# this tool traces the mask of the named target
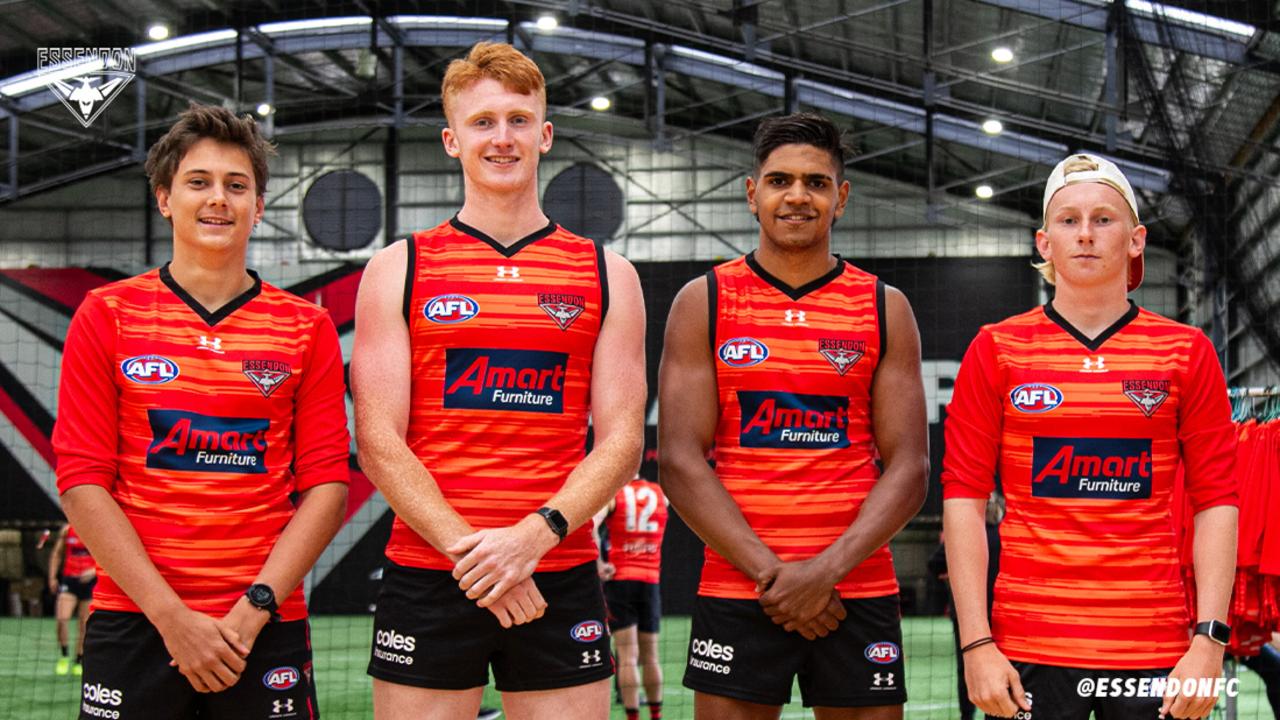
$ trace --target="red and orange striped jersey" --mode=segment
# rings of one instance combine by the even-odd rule
[[[832,271],[799,288],[791,288],[761,267],[752,254],[720,265],[708,274],[712,348],[718,386],[719,413],[715,441],[716,472],[756,535],[785,562],[810,558],[827,548],[854,522],[863,501],[879,477],[870,416],[870,386],[884,346],[884,286],[877,278],[839,259]],[[898,587],[888,546],[877,549],[835,586],[845,598],[879,597],[897,593]],[[754,581],[708,547],[698,594],[711,597],[742,599],[758,598]]]
[[[614,500],[615,507],[608,520],[610,544],[608,561],[615,566],[614,580],[630,580],[657,584],[660,580],[661,549],[668,513],[668,501],[659,485],[642,478],[635,478],[618,491]]]
[[[1172,667],[1189,647],[1189,624],[1172,521],[1171,495],[1179,461],[1186,463],[1188,492],[1195,510],[1237,503],[1233,471],[1235,439],[1223,376],[1211,345],[1202,332],[1134,306],[1096,339],[1085,338],[1048,305],[982,328],[961,363],[945,427],[946,449],[942,478],[945,498],[987,498],[998,474],[1007,502],[1007,515],[1000,527],[1002,545],[992,618],[993,634],[1003,652],[1012,660],[1058,666],[1100,669],[1148,669]]]
[[[90,291],[74,316],[66,339],[59,391],[59,411],[53,436],[60,493],[90,483],[109,491],[135,529],[151,561],[182,600],[192,609],[218,616],[225,614],[253,581],[295,510],[289,496],[323,483],[348,481],[349,440],[345,411],[343,362],[334,327],[326,311],[257,279],[252,288],[215,313],[207,312],[174,281],[166,267]],[[101,609],[134,612],[140,609],[104,571],[95,589],[94,606]],[[281,618],[291,620],[307,616],[301,587],[280,602]]]
[[[68,531],[64,542],[66,551],[66,555],[61,574],[68,577],[75,577],[95,567],[95,563],[87,547],[72,527],[68,526]]]
[[[431,474],[448,504],[477,530],[512,525],[544,504],[562,485],[585,455],[593,353],[607,307],[608,289],[602,248],[553,224],[507,247],[455,219],[410,237],[404,310],[410,333],[412,370],[411,405],[406,442]],[[397,564],[449,571],[454,564],[397,517],[385,554]],[[542,558],[538,571],[562,570],[594,560],[597,553],[589,522],[575,531]]]

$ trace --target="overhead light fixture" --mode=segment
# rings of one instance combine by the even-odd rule
[[[540,30],[549,31],[556,29],[558,26],[558,19],[553,15],[549,14],[545,14],[537,17],[536,25]]]
[[[159,41],[167,39],[170,34],[170,29],[164,23],[154,23],[147,28],[147,37],[153,41]]]
[[[1010,63],[1014,58],[1013,52],[1010,48],[1001,46],[996,48],[991,51],[991,56],[993,60],[999,63]]]
[[[980,185],[975,188],[975,194],[977,198],[984,200],[990,199],[994,194],[993,188],[989,185]]]
[[[257,114],[262,117],[266,117],[274,112],[273,106],[266,102],[262,102],[256,107]]]
[[[594,110],[602,112],[608,110],[611,106],[611,101],[608,97],[602,96],[596,96],[590,101],[590,105]]]
[[[998,135],[1004,130],[1002,122],[996,119],[987,119],[982,124],[983,131],[989,135]]]

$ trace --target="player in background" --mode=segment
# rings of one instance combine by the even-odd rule
[[[1167,677],[1181,681],[1219,678],[1230,629],[1225,623],[1234,572],[1237,522],[1234,433],[1223,374],[1211,344],[1202,332],[1139,307],[1127,297],[1142,281],[1146,234],[1131,185],[1115,164],[1094,155],[1076,154],[1056,165],[1043,194],[1043,227],[1035,233],[1041,273],[1055,287],[1049,304],[982,328],[962,361],[948,413],[943,475],[946,554],[970,697],[989,716],[1082,720],[1090,716],[1204,718],[1216,703],[1216,691],[1148,697],[1135,690],[1112,693],[1115,681],[1139,687]],[[1195,514],[1194,560],[1196,616],[1189,619],[1171,518],[1174,480],[1180,462],[1186,469],[1186,489]],[[983,507],[999,475],[1008,513],[1000,528],[1001,554],[990,621],[986,605],[987,548]]]
[[[96,566],[88,549],[69,524],[64,524],[59,531],[49,559],[48,588],[55,597],[55,613],[57,640],[61,654],[55,665],[55,674],[62,675],[73,673],[78,676],[82,674],[82,663],[85,629],[89,614],[93,588],[97,581]],[[69,622],[73,615],[78,616],[78,630],[76,650],[73,665],[69,653]]]
[[[465,199],[456,217],[382,249],[367,265],[358,294],[352,370],[360,464],[396,512],[375,622],[371,664],[376,718],[474,718],[491,668],[508,717],[593,720],[607,716],[612,665],[590,520],[628,479],[641,453],[645,396],[644,311],[638,277],[627,260],[552,223],[539,208],[537,171],[540,156],[551,149],[553,130],[546,118],[545,79],[533,62],[506,43],[481,43],[448,67],[442,86],[445,153],[460,161]],[[584,452],[589,416],[594,433],[593,450]]]
[[[86,633],[81,718],[312,718],[317,714],[306,607],[300,582],[343,521],[349,474],[342,357],[329,313],[261,280],[245,263],[250,233],[263,214],[270,145],[254,121],[218,107],[193,104],[150,150],[145,167],[160,211],[173,227],[173,260],[158,269],[92,290],[72,319],[65,345],[53,442],[63,509],[101,568]]]
[[[758,250],[715,268],[682,288],[671,309],[661,367],[659,437],[662,485],[680,515],[707,545],[684,684],[695,690],[695,715],[700,718],[777,718],[798,675],[803,701],[820,718],[900,718],[905,700],[898,587],[887,543],[922,506],[929,458],[918,331],[905,295],[831,253],[832,224],[844,213],[850,189],[843,172],[848,155],[837,128],[821,115],[797,114],[763,121],[755,134],[753,171],[746,182],[747,204],[760,226]],[[705,459],[714,445],[715,469]]]
[[[663,676],[659,651],[661,607],[660,584],[661,550],[667,519],[668,501],[660,486],[637,475],[621,489],[603,512],[601,528],[609,538],[608,559],[602,568],[610,631],[613,636],[618,668],[618,687],[627,720],[639,720],[639,690],[643,683],[650,720],[662,720]]]

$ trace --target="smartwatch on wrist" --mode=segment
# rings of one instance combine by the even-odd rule
[[[568,530],[568,523],[564,516],[557,510],[545,506],[539,508],[535,511],[538,515],[542,516],[551,530],[555,533],[559,541],[563,541],[567,534]]]
[[[1225,646],[1229,644],[1231,636],[1231,627],[1225,623],[1215,620],[1198,623],[1195,627],[1195,635],[1207,635],[1212,641],[1220,645]]]
[[[251,605],[269,613],[271,622],[276,622],[280,620],[280,616],[277,611],[278,607],[273,589],[268,584],[254,583],[243,593]]]

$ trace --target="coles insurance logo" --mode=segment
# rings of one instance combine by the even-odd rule
[[[121,364],[122,373],[131,381],[141,384],[161,384],[170,382],[179,376],[180,370],[176,363],[164,357],[156,355],[145,355],[127,358]]]
[[[718,350],[718,356],[724,363],[732,367],[748,367],[756,365],[766,360],[769,354],[769,350],[765,344],[753,338],[747,337],[739,337],[725,341]]]
[[[268,671],[263,677],[263,684],[270,689],[277,691],[283,691],[288,690],[296,686],[300,679],[300,675],[297,669],[291,666],[281,666]]]
[[[441,295],[428,300],[424,307],[424,316],[430,321],[440,324],[454,324],[466,321],[478,315],[479,307],[477,301],[462,295]]]
[[[1014,408],[1021,412],[1031,414],[1037,414],[1051,411],[1061,404],[1064,397],[1062,392],[1053,386],[1040,383],[1030,383],[1018,386],[1010,392],[1010,401]]]
[[[604,627],[599,621],[593,620],[587,620],[579,623],[572,628],[570,632],[571,636],[575,641],[583,643],[593,642],[604,636]]]

